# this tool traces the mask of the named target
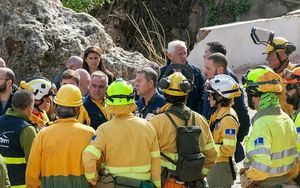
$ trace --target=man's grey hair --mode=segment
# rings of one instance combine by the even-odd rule
[[[170,54],[172,54],[175,50],[176,47],[185,47],[183,48],[187,49],[186,44],[184,41],[176,40],[169,42],[168,45],[167,52]]]
[[[143,67],[136,72],[139,74],[143,74],[145,75],[145,79],[148,81],[152,80],[154,83],[154,87],[158,86],[157,85],[158,79],[158,75],[156,71],[153,68],[149,67],[145,67],[147,66]]]
[[[104,72],[100,71],[96,71],[92,73],[91,78],[91,79],[96,76],[100,77],[104,77],[106,81],[106,87],[108,84],[108,80],[109,82],[108,77]]]
[[[28,107],[32,106],[34,103],[34,97],[33,93],[27,90],[23,89],[18,91],[13,95],[12,102],[12,107],[16,109],[23,110],[27,108]]]
[[[58,117],[63,118],[67,118],[76,117],[78,113],[79,108],[75,107],[69,107],[58,105],[56,105],[56,109],[55,110]]]

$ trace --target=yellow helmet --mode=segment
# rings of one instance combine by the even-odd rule
[[[65,84],[67,85],[63,85],[58,91],[54,99],[54,103],[58,105],[69,107],[77,107],[83,104],[82,99],[82,97],[80,89],[76,86],[72,84]]]
[[[266,92],[271,92],[278,93],[282,92],[283,88],[283,85],[282,80],[279,74],[275,73],[272,69],[266,66],[258,66],[254,68],[249,70],[246,75],[243,79],[243,84],[246,89],[253,89],[256,91],[265,93]]]
[[[115,81],[108,86],[106,94],[107,94],[105,101],[106,104],[109,105],[116,106],[133,104],[134,102],[134,92],[133,88],[129,83],[125,81],[121,78],[117,78],[116,81]]]
[[[269,54],[271,52],[276,51],[274,52],[285,51],[288,55],[290,54],[296,50],[296,47],[286,39],[282,37],[275,37],[272,42],[272,43],[267,45],[266,48],[266,54]]]
[[[291,70],[285,69],[284,73],[285,77],[284,75],[285,80],[284,78],[284,83],[291,84],[300,83],[300,65],[298,65]]]
[[[192,87],[192,83],[180,72],[175,72],[166,78],[162,78],[159,83],[159,85],[163,91],[165,93],[172,96],[184,96],[188,94],[191,91]]]

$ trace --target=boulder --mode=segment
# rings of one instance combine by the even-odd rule
[[[77,13],[67,8],[63,7],[60,1],[54,0],[2,0],[0,3],[1,12],[0,13],[0,35],[2,39],[0,42],[0,55],[6,62],[8,67],[14,70],[18,81],[33,76],[44,76],[50,79],[61,69],[64,67],[65,62],[70,56],[75,55],[81,56],[85,48],[91,45],[99,45],[104,51],[103,59],[108,68],[118,77],[122,77],[128,80],[134,78],[136,69],[140,64],[150,62],[138,52],[126,52],[120,48],[116,47],[112,39],[105,31],[103,26],[93,17],[88,14],[82,13]]]

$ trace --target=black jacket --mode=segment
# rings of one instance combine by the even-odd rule
[[[198,108],[201,102],[203,91],[204,79],[201,73],[200,69],[199,69],[192,65],[188,64],[188,62],[187,61],[187,66],[189,66],[193,71],[194,77],[195,77],[193,90],[188,94],[187,102],[187,106],[191,109],[198,112]],[[164,75],[165,72],[167,68],[171,63],[171,61],[168,61],[167,64],[160,69],[161,74],[159,78],[159,80],[163,77],[168,76],[170,75]],[[188,77],[188,76],[184,71],[182,72],[184,76]]]

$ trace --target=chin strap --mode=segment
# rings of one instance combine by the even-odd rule
[[[274,71],[275,72],[279,74],[280,73],[284,70],[284,67],[285,69],[288,65],[289,60],[288,62],[288,56],[283,60],[282,61],[278,52],[276,52],[277,59],[279,60],[280,64],[278,67],[273,69]]]

